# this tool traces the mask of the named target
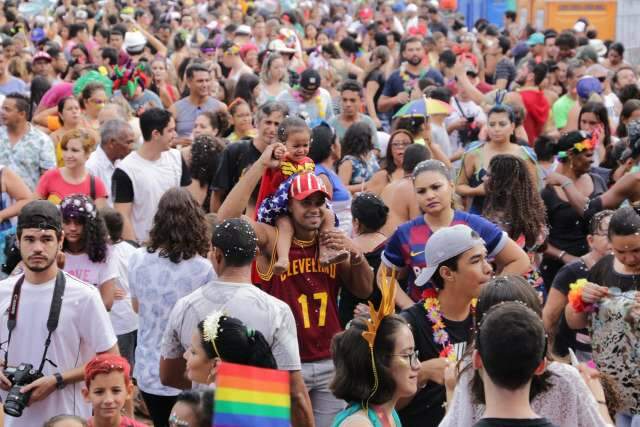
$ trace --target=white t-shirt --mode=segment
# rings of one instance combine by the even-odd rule
[[[268,294],[251,284],[232,283],[213,281],[182,298],[178,301],[171,312],[162,342],[162,356],[166,358],[180,358],[191,343],[192,335],[196,330],[197,324],[213,311],[220,310],[230,317],[238,318],[249,328],[260,331],[269,344],[279,369],[293,371],[301,369],[295,321],[290,308],[286,303]]]
[[[486,123],[487,119],[486,115],[480,106],[472,101],[463,101],[458,98],[458,102],[452,98],[450,103],[454,110],[445,120],[444,124],[446,126],[464,117],[474,117],[476,124],[479,126]],[[460,142],[458,130],[454,130],[449,136],[450,138],[451,148],[455,153],[455,150],[462,147]]]
[[[123,241],[111,246],[110,253],[118,272],[118,282],[117,286],[126,293],[124,299],[116,299],[113,304],[110,314],[113,327],[116,335],[122,335],[137,330],[138,326],[138,316],[133,309],[131,300],[131,296],[128,278],[128,274],[129,258],[137,249],[129,243]]]
[[[453,152],[448,134],[445,127],[438,125],[434,123],[431,123],[431,131],[432,139],[442,150],[447,157],[452,157]]]
[[[109,252],[104,262],[95,262],[91,261],[86,253],[76,254],[65,252],[65,262],[64,271],[89,284],[99,287],[106,282],[110,280],[118,277],[118,272],[113,258]]]
[[[96,288],[78,280],[69,274],[65,274],[66,283],[58,326],[52,335],[52,341],[47,356],[57,367],[45,362],[43,370],[44,375],[51,375],[57,372],[64,372],[82,366],[98,353],[107,351],[113,347],[117,341],[100,295]],[[55,279],[42,284],[34,285],[25,281],[22,287],[17,318],[17,325],[13,332],[9,353],[9,366],[16,366],[21,363],[30,363],[37,369],[40,363],[48,331],[46,326],[55,284]],[[61,414],[73,414],[87,419],[91,414],[91,406],[85,402],[81,394],[82,383],[68,384],[63,390],[56,390],[44,400],[27,407],[20,418],[15,418],[5,415],[4,427],[32,427],[41,426],[50,417]],[[19,276],[14,276],[0,282],[0,342],[6,342],[8,335],[7,322],[9,305],[14,285]],[[2,359],[7,345],[4,344],[0,352]],[[0,396],[5,400],[7,392],[1,391]]]
[[[160,159],[153,161],[146,160],[136,152],[132,152],[119,163],[118,168],[127,174],[131,181],[134,193],[134,197],[132,205],[131,219],[136,238],[140,243],[147,240],[159,202],[163,194],[168,190],[175,187],[180,187],[182,172],[182,158],[179,150],[171,149],[162,153]]]
[[[159,375],[160,350],[159,346],[171,311],[177,300],[216,278],[211,264],[208,260],[200,256],[176,263],[171,262],[168,258],[160,257],[158,251],[151,253],[144,247],[136,249],[129,259],[129,272],[128,277],[131,294],[139,303],[139,315],[138,340],[135,356],[134,376],[140,389],[147,393],[164,396],[176,396],[181,390],[161,385]]]

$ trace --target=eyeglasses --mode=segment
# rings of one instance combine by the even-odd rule
[[[607,77],[605,76],[601,76],[596,78],[602,83],[604,83],[606,81]]]
[[[420,364],[419,356],[419,352],[420,351],[416,350],[414,352],[407,354],[391,354],[391,356],[401,357],[408,361],[410,365],[411,366],[415,366]]]
[[[175,413],[172,413],[169,418],[168,420],[169,424],[170,427],[189,427],[189,422],[184,420],[177,417]]]
[[[412,144],[409,142],[395,142],[391,143],[391,145],[392,148],[405,148]]]

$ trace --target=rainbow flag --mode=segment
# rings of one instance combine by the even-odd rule
[[[212,422],[212,427],[290,427],[290,401],[289,372],[240,365],[222,362],[216,375],[216,386],[214,408],[214,414]]]

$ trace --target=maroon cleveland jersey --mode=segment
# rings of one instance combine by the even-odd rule
[[[317,243],[303,247],[293,241],[289,253],[289,267],[286,273],[276,276],[270,273],[266,274],[259,273],[260,280],[260,287],[266,292],[288,304],[292,310],[296,323],[301,362],[310,362],[330,358],[330,346],[331,340],[335,334],[341,331],[337,308],[337,296],[340,285],[337,275],[337,264],[332,264],[325,267],[320,266],[317,257],[318,248]]]

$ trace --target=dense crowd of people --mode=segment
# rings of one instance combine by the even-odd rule
[[[623,44],[599,38],[597,28],[581,17],[572,28],[533,28],[509,10],[499,26],[480,18],[470,28],[448,0],[314,1],[310,0],[105,0],[3,1],[0,14],[0,255],[3,279],[0,283],[0,389],[5,427],[214,426],[221,364],[230,363],[288,372],[287,418],[294,427],[554,426],[563,427],[640,427],[640,89],[637,70],[626,61]],[[246,398],[241,407],[257,417],[273,413],[269,401]]]

